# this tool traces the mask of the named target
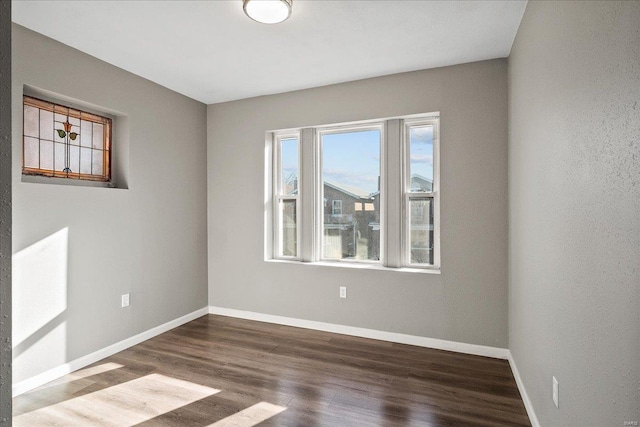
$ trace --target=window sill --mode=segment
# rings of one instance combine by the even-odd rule
[[[441,274],[441,270],[437,268],[393,267],[387,267],[379,264],[348,262],[334,262],[328,261],[306,262],[294,260],[276,259],[267,259],[264,261],[268,263],[285,264],[289,264],[309,266],[334,267],[352,269],[362,269],[384,271],[406,273],[435,274]]]
[[[47,184],[68,186],[89,187],[116,189],[126,189],[125,187],[121,187],[112,182],[93,181],[87,180],[74,179],[33,175],[21,174],[21,182],[24,183]]]

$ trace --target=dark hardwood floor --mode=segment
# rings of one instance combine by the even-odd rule
[[[507,361],[257,322],[212,315],[207,315],[133,347],[14,399],[14,426],[243,426],[530,426],[525,409]]]

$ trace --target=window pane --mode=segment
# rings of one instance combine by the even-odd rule
[[[92,143],[92,122],[91,122],[84,120],[81,123],[81,130],[80,134],[81,146],[86,147],[91,147]]]
[[[65,129],[64,124],[56,121],[54,124],[55,129],[54,132],[54,141],[60,143],[66,143],[66,132]],[[60,132],[58,131],[64,131],[63,135],[65,135],[65,136],[61,136]],[[41,112],[44,113],[44,111]]]
[[[80,136],[81,130],[79,126],[72,126],[70,131],[69,134],[70,134],[69,139],[69,143],[73,145],[80,145]],[[71,139],[71,134],[75,134],[75,139]]]
[[[58,171],[62,172],[64,170],[65,166],[65,144],[57,143],[55,145],[55,170]]]
[[[433,191],[433,126],[427,125],[425,126],[417,126],[411,127],[409,132],[411,191],[414,192],[429,192]]]
[[[80,173],[87,174],[91,174],[92,162],[92,156],[91,149],[82,147],[80,150],[81,151],[80,156],[81,161],[80,164]]]
[[[297,256],[297,223],[296,200],[283,200],[280,207],[281,225],[281,256]]]
[[[24,137],[24,167],[31,168],[39,168],[39,142],[36,138]]]
[[[53,142],[44,140],[40,141],[40,169],[53,170]]]
[[[101,150],[93,150],[92,171],[93,175],[103,175],[103,153],[105,153]]]
[[[103,149],[104,142],[103,140],[103,136],[104,126],[101,124],[97,123],[93,123],[93,131],[92,138],[93,148],[99,149]]]
[[[40,110],[40,138],[42,139],[53,140],[54,136],[54,130],[53,113],[49,111],[44,110]]]
[[[37,108],[31,106],[25,105],[24,108],[24,128],[23,132],[24,136],[27,136],[37,138],[39,137],[39,114]]]
[[[379,207],[380,145],[380,130],[365,130],[322,135],[323,226],[323,258],[330,259],[371,260],[380,260],[380,211]],[[370,206],[370,209],[362,209],[362,206]]]
[[[409,200],[410,208],[410,264],[433,264],[433,207],[432,198],[413,198]]]
[[[78,146],[68,145],[70,161],[68,165],[72,173],[78,173],[80,168],[80,155],[79,148]]]
[[[298,142],[297,138],[281,139],[281,182],[280,184],[281,194],[285,195],[298,193],[298,177],[299,173],[298,156]]]

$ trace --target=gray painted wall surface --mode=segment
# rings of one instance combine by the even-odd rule
[[[497,347],[507,347],[507,62],[503,59],[383,77],[208,106],[208,173],[209,303],[216,306]],[[267,130],[369,119],[434,111],[441,111],[442,219],[442,275],[422,274],[265,262],[263,249],[264,229],[265,148],[264,137]],[[338,299],[339,285],[348,286],[348,299]]]
[[[11,187],[11,2],[0,2],[0,426],[11,426],[12,400],[12,385],[11,310]]]
[[[22,380],[204,307],[207,299],[206,228],[206,106],[202,104],[19,26],[13,24],[13,159],[14,235],[14,383]],[[25,84],[64,95],[115,111],[128,123],[129,156],[128,190],[28,183],[21,182],[22,92]],[[120,309],[120,295],[131,292],[131,307]],[[117,129],[114,145],[118,144]]]
[[[640,2],[564,2],[529,2],[509,60],[510,102],[509,179],[510,243],[509,341],[511,351],[542,426],[622,426],[625,421],[640,421]],[[559,382],[559,409],[552,402],[552,378],[555,374]]]

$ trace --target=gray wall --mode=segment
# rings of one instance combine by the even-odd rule
[[[206,228],[206,106],[202,104],[19,26],[13,24],[13,136],[14,354],[14,383],[204,307],[207,299]],[[21,182],[22,102],[23,84],[53,92],[105,108],[117,115],[114,147],[124,149],[128,164],[121,165],[127,176],[128,189],[115,189],[28,183]],[[120,309],[120,295],[131,292],[131,307]]]
[[[209,245],[209,303],[216,306],[497,347],[507,347],[507,62],[501,59],[383,77],[312,89],[212,105],[208,106],[208,207]],[[265,131],[276,129],[378,118],[435,111],[441,112],[441,159],[442,275],[423,274],[264,262],[264,246]],[[339,285],[348,286],[348,299],[338,299]]]
[[[12,359],[11,338],[11,205],[11,2],[0,2],[0,426],[11,426],[12,373],[11,368]]]
[[[540,421],[543,426],[622,426],[624,421],[640,421],[640,14],[640,2],[529,2],[509,60],[510,104],[509,179],[510,245],[509,346]],[[556,408],[552,400],[552,378],[559,380],[560,406]]]

